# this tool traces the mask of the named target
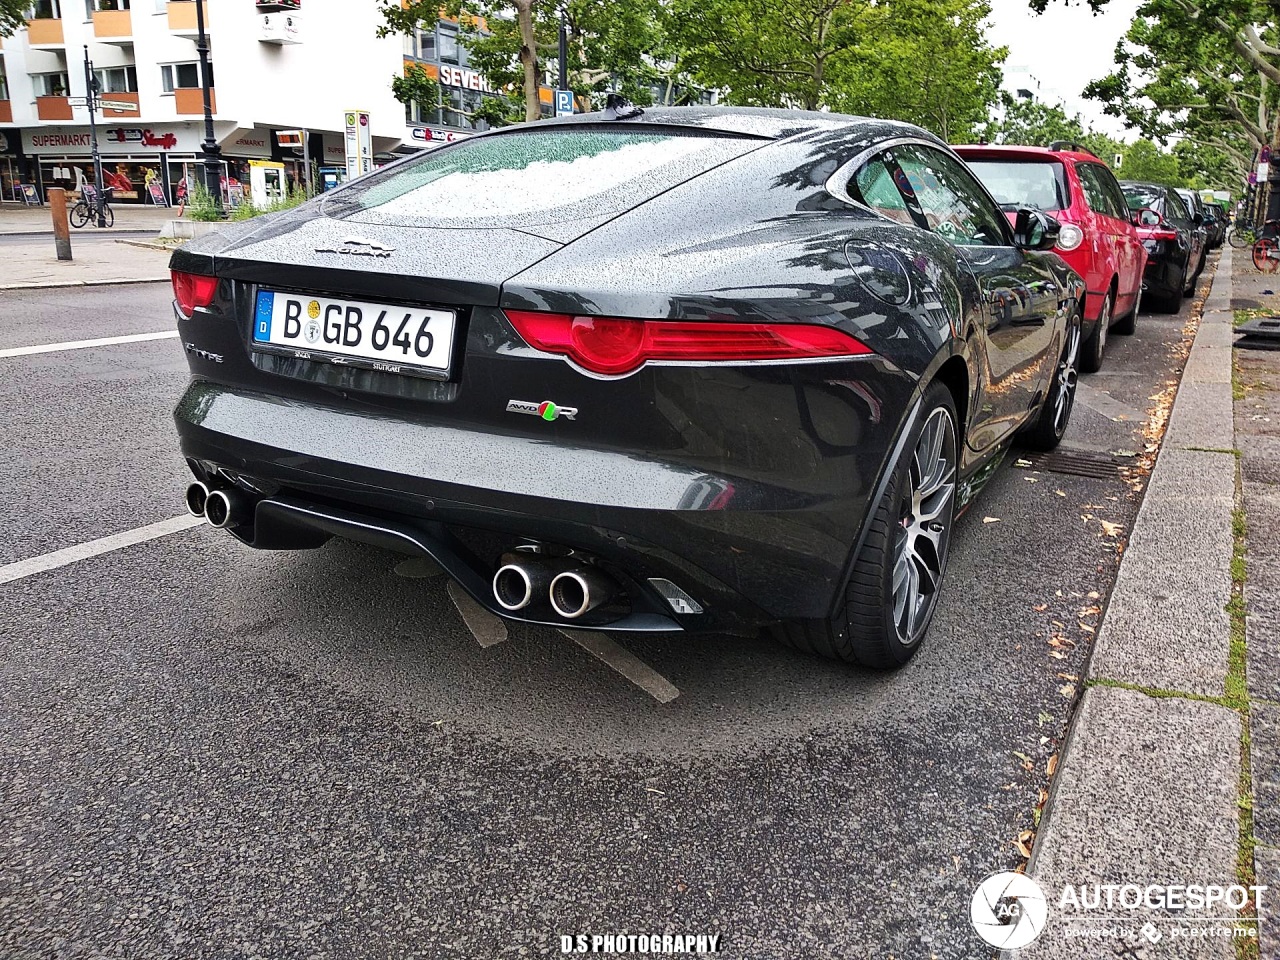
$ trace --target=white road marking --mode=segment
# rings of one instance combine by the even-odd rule
[[[17,357],[72,350],[176,338],[180,335],[176,330],[153,333],[129,335],[88,340],[63,342],[22,347],[0,349],[0,358]]]
[[[502,620],[479,605],[452,579],[448,583],[448,592],[465,624],[482,647],[487,648],[502,642],[508,638],[507,626]]]
[[[8,583],[44,572],[63,567],[103,554],[156,539],[194,527],[205,522],[202,518],[183,515],[117,534],[91,541],[40,556],[0,566],[0,584]]]
[[[642,689],[660,703],[669,703],[679,696],[680,691],[664,677],[629,651],[622,647],[605,634],[596,632],[563,630],[559,631],[585,650]]]

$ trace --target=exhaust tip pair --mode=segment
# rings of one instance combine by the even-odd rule
[[[549,597],[552,608],[558,616],[568,620],[576,619],[617,597],[618,586],[607,576],[584,564],[578,564],[568,570],[562,565],[515,561],[504,564],[495,574],[492,585],[495,602],[506,611],[514,613],[527,608],[542,591]]]
[[[197,481],[188,486],[185,497],[187,509],[192,516],[201,517],[216,528],[223,529],[245,522],[250,513],[251,504],[244,495],[235,490],[211,489],[203,482]]]

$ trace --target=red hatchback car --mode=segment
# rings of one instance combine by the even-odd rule
[[[1084,311],[1086,337],[1080,364],[1085,371],[1096,371],[1101,365],[1109,328],[1120,334],[1133,334],[1139,305],[1146,253],[1120,186],[1110,169],[1095,155],[1074,144],[1054,143],[1049,148],[1025,146],[958,146],[954,148],[1007,212],[1031,205],[1051,215],[1063,225],[1054,250],[1086,280],[1087,293]]]

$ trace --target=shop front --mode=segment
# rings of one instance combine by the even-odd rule
[[[97,133],[105,187],[111,188],[112,202],[122,204],[158,204],[167,198],[171,204],[179,201],[179,184],[189,173],[200,156],[201,135],[195,124],[175,124],[150,127],[130,127],[102,126]],[[21,142],[23,150],[31,160],[38,192],[43,199],[50,187],[64,187],[77,198],[83,185],[94,183],[91,134],[86,127],[44,127],[23,132]]]
[[[22,202],[20,183],[29,182],[29,164],[24,154],[20,129],[0,127],[0,201]]]

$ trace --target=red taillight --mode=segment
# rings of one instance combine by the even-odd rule
[[[1156,228],[1151,231],[1150,238],[1155,240],[1172,241],[1178,239],[1178,235],[1176,230],[1169,228]]]
[[[213,277],[173,271],[172,282],[176,300],[184,316],[191,317],[197,307],[208,307],[214,299],[218,282],[217,278]]]
[[[835,328],[804,324],[785,324],[698,322],[609,318],[528,311],[506,310],[506,314],[521,335],[533,348],[564,356],[588,371],[604,375],[624,375],[651,361],[716,362],[817,359],[863,356],[873,352],[864,344]]]

